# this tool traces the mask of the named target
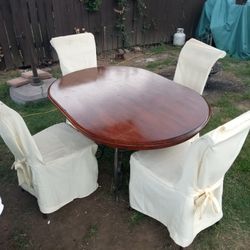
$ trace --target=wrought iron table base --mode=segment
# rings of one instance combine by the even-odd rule
[[[119,198],[119,190],[121,189],[122,185],[122,164],[123,166],[122,157],[122,151],[117,148],[115,148],[114,157],[114,175],[113,180],[112,187],[115,197],[115,198],[118,202]]]

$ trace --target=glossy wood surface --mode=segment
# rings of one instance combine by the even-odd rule
[[[98,143],[113,147],[135,150],[150,149],[156,149],[175,145],[184,141],[190,138],[199,132],[206,124],[210,116],[210,109],[204,98],[194,91],[154,73],[138,68],[119,66],[112,66],[108,67],[101,67],[82,70],[66,75],[52,84],[49,90],[49,98],[57,107],[73,124],[78,129],[84,134]]]

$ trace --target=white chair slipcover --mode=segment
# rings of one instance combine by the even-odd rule
[[[197,234],[202,230],[214,224],[222,218],[222,203],[223,181],[225,174],[232,164],[239,153],[247,136],[250,126],[250,110],[240,116],[210,132],[192,142],[188,141],[176,146],[159,150],[141,151],[132,154],[130,162],[131,169],[130,174],[129,194],[131,207],[161,222],[168,228],[171,238],[180,246],[185,247],[191,244]]]
[[[0,102],[0,134],[6,144],[15,157],[15,161],[12,167],[17,170],[18,180],[20,186],[37,198],[38,204],[41,212],[47,214],[55,211],[76,198],[81,198],[87,196],[96,190],[98,186],[97,181],[98,172],[97,161],[95,157],[95,153],[97,149],[97,145],[67,124],[63,123],[54,125],[32,136],[31,135],[23,119],[17,112]]]
[[[96,46],[94,37],[92,33],[85,32],[85,33],[70,35],[51,38],[50,43],[56,51],[58,56],[61,70],[63,75],[86,68],[97,67]]]
[[[86,68],[97,67],[96,45],[94,35],[91,33],[85,32],[85,33],[69,35],[65,36],[55,37],[50,40],[52,47],[56,50],[59,60],[61,70],[63,75],[71,73],[75,71],[81,70]],[[67,123],[74,127],[70,122],[66,118],[66,123]]]
[[[208,45],[195,39],[192,38],[186,42],[180,53],[174,77],[174,82],[181,84],[194,90],[200,94],[202,94],[210,72],[213,66],[218,59],[226,56],[226,52],[223,51]]]

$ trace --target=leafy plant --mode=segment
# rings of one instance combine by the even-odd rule
[[[145,16],[145,11],[147,7],[145,1],[143,0],[138,0],[136,1],[137,3],[137,9],[139,16]]]
[[[116,14],[116,19],[117,17],[115,24],[115,28],[118,33],[118,34],[121,38],[122,44],[123,47],[127,47],[129,45],[127,32],[126,29],[125,22],[126,18],[125,16],[127,9],[127,0],[116,0],[117,4],[117,8],[114,9],[114,10]]]
[[[102,0],[79,0],[82,2],[84,1],[84,3],[86,7],[86,9],[90,12],[95,12],[99,10],[101,6],[102,2]]]

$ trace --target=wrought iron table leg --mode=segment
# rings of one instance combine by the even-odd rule
[[[122,182],[122,152],[117,148],[115,148],[114,161],[114,175],[113,190],[115,195],[115,199],[118,200],[119,198],[119,189],[121,188]]]

